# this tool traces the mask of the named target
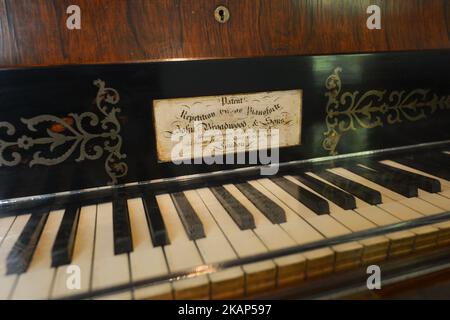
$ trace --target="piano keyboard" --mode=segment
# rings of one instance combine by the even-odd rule
[[[306,171],[293,170],[287,175],[261,178],[249,181],[160,194],[144,194],[139,197],[128,198],[123,194],[117,194],[111,202],[88,205],[69,206],[61,210],[31,211],[19,215],[0,218],[0,299],[57,299],[98,291],[209,264],[249,257],[285,248],[424,217],[450,211],[450,154],[434,152],[420,157],[402,157],[383,160],[364,159],[347,162],[332,168]],[[131,290],[108,296],[113,299],[214,299],[237,298],[296,283],[333,272],[382,261],[388,258],[450,244],[450,222],[443,222],[301,253],[248,264],[190,278]],[[75,265],[81,273],[80,289],[74,290],[67,285]]]

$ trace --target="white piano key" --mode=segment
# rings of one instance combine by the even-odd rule
[[[389,202],[387,203],[383,203],[378,205],[378,207],[389,213],[393,216],[403,221],[409,221],[423,217],[423,215],[416,211],[406,206],[399,202]]]
[[[437,244],[438,235],[439,235],[441,231],[438,227],[434,226],[426,225],[428,226],[423,226],[410,229],[410,230],[416,234],[416,238],[414,246],[414,250],[417,251],[432,248],[434,248]]]
[[[356,208],[355,211],[378,226],[385,226],[398,223],[402,221],[398,218],[383,210],[377,206],[369,206],[371,207]]]
[[[16,286],[12,295],[12,299],[49,299],[51,287],[55,272],[55,268],[51,268],[51,261],[52,257],[51,250],[54,242],[64,214],[64,210],[59,210],[50,212],[43,230],[35,250],[30,264],[26,272],[20,275]]]
[[[421,215],[426,216],[442,213],[443,210],[437,206],[429,202],[428,202],[422,198],[408,198],[408,199],[400,201],[399,203],[400,203],[419,212]],[[421,193],[421,190],[419,190],[419,193]]]
[[[129,284],[130,282],[130,274],[128,256],[126,253],[118,255],[114,254],[113,222],[112,209],[112,203],[105,203],[97,205],[96,225],[96,229],[94,251],[92,275],[92,290],[104,289],[115,286]]]
[[[442,213],[444,211],[434,204],[427,201],[425,195],[427,192],[420,190],[419,191],[419,197],[409,198],[399,201],[399,203],[425,216],[430,214],[430,212]],[[440,197],[437,193],[432,195],[436,195]]]
[[[2,242],[13,223],[15,219],[15,216],[12,216],[8,217],[0,218],[0,246]]]
[[[335,237],[351,233],[349,232],[351,231],[341,224],[329,215],[327,214],[322,215],[318,215],[289,195],[292,199],[298,202],[294,207],[291,207],[297,214],[303,218],[314,227],[327,238],[331,237]],[[273,182],[268,179],[261,179],[257,181],[259,182],[267,189],[273,192],[277,196],[281,195],[281,198],[285,198],[288,194],[283,190],[275,185]],[[286,178],[294,183],[303,187],[311,191],[311,190],[293,179],[291,180],[289,176],[286,176]],[[292,203],[292,200],[288,202]]]
[[[217,224],[223,232],[236,253],[241,258],[247,257],[268,252],[268,250],[252,230],[242,230],[240,229],[208,188],[202,188],[196,190],[199,195],[213,217]],[[275,263],[271,260],[263,261],[242,266],[245,273],[246,294],[251,294],[274,288],[276,283],[276,268]]]
[[[51,295],[51,299],[57,299],[69,297],[76,294],[84,294],[89,292],[91,285],[91,275],[92,259],[94,251],[95,230],[97,205],[94,205],[82,207],[80,210],[80,215],[76,233],[73,253],[70,265],[61,266],[57,268],[55,279]],[[70,276],[77,272],[74,268],[79,268],[81,278],[80,279],[80,285],[79,289],[71,286],[67,286],[67,282]]]
[[[365,206],[359,207],[356,211],[374,223],[381,226],[399,222],[402,221],[408,221],[423,217],[423,216],[438,213],[439,209],[423,200],[418,198],[408,198],[402,197],[405,199],[398,201],[388,201],[377,206]],[[432,247],[435,243],[432,237],[436,237],[439,232],[439,228],[427,227],[420,227],[394,235],[394,239],[400,241],[400,245],[394,242],[391,246],[395,255],[397,245],[399,245],[403,251],[405,245],[405,241],[409,242],[413,247],[422,248],[428,246]],[[378,188],[378,184],[374,184],[375,190],[378,190],[383,195],[384,188]],[[331,212],[333,212],[333,206],[330,205]],[[385,212],[380,211],[381,208]],[[367,244],[367,240],[363,242]],[[340,220],[345,224],[345,221]],[[434,236],[431,232],[434,231]],[[414,237],[411,233],[416,235]],[[369,241],[371,244],[373,241]]]
[[[377,227],[379,224],[376,222],[381,222],[385,223],[394,221],[393,217],[374,206],[367,204],[363,201],[355,197],[357,205],[357,210],[344,210],[325,197],[316,192],[293,177],[286,177],[291,181],[298,184],[319,196],[328,202],[330,210],[330,215],[339,222],[353,232],[362,231]],[[364,239],[357,242],[363,246],[363,250],[361,260],[365,264],[383,260],[387,257],[390,241],[389,237],[381,236],[371,237],[373,238]],[[316,177],[316,175],[310,173],[311,177]],[[368,213],[363,215],[359,212]]]
[[[196,191],[192,190],[183,192],[202,223],[206,237],[195,241],[205,263],[210,264],[226,261],[232,261],[239,258],[224,235],[221,230],[217,225],[204,203]],[[245,280],[244,273],[241,267],[236,267],[214,273],[209,275],[211,282],[211,299],[226,299],[237,298],[243,296],[245,289]]]
[[[289,201],[288,206],[296,213],[317,230],[327,238],[331,238],[344,235],[351,233],[351,231],[329,214],[321,215],[317,215],[308,208],[292,197],[267,178],[258,180],[266,189],[281,199],[285,199]],[[332,246],[333,251],[335,251],[335,269],[338,270],[345,269],[359,264],[363,250],[363,246],[357,242],[352,241],[348,243]],[[307,189],[311,190],[297,181],[293,181],[287,176],[289,180]]]
[[[450,243],[450,221],[445,221],[432,225],[435,227],[439,229],[440,231],[437,237],[437,245],[442,247],[444,246],[448,246]]]
[[[5,300],[10,298],[11,292],[17,280],[17,275],[10,275],[8,276],[4,276],[0,277],[0,300]]]
[[[413,249],[416,234],[407,230],[403,231],[399,231],[384,235],[390,240],[389,253],[390,256],[395,256],[405,254],[411,252]],[[374,223],[378,226],[385,226],[390,225],[401,222],[401,220],[391,215],[387,212],[383,210],[376,206],[371,206],[369,207],[359,208],[355,210],[361,215]]]
[[[194,242],[189,240],[178,214],[169,194],[156,195],[156,199],[162,215],[168,234],[170,240],[170,244],[164,247],[169,269],[172,272],[178,272],[190,268],[195,268],[204,264]],[[207,275],[199,275],[192,278],[173,282],[174,294],[175,299],[205,299],[209,298],[209,279]]]
[[[436,193],[430,193],[422,191],[421,193],[420,191],[420,197],[424,200],[442,209],[441,212],[450,211],[450,199],[446,197]]]
[[[24,214],[16,217],[16,218],[10,227],[7,233],[4,237],[2,242],[0,245],[0,300],[4,300],[9,298],[12,290],[17,279],[18,275],[6,275],[7,267],[6,268],[7,261],[7,257],[21,233],[25,226],[31,216],[30,214]]]
[[[30,218],[32,214],[24,214],[16,217],[13,223],[9,229],[0,246],[0,276],[6,275],[7,270],[7,258],[10,252],[23,230],[26,224]]]
[[[426,247],[433,247],[439,230],[438,228],[428,227],[420,227],[402,231],[396,232],[393,237],[392,234],[385,235],[391,240],[390,255],[398,255],[407,253],[414,249],[422,249]],[[375,207],[370,207],[357,209],[361,214],[371,219],[379,225],[383,226],[404,221],[409,221],[423,217],[423,216],[409,208],[405,208],[401,203],[395,202],[390,202],[379,205],[379,209]],[[434,231],[434,235],[430,234]]]
[[[304,244],[316,241],[322,240],[326,238],[315,229],[301,218],[283,202],[270,192],[261,184],[259,180],[248,181],[252,186],[279,206],[285,211],[286,217],[286,222],[279,224],[282,228],[286,230],[295,241],[299,244]]]
[[[417,198],[407,198],[390,190],[350,172],[342,168],[334,168],[335,173],[339,174],[349,179],[363,183],[368,182],[367,185],[372,188],[379,191],[382,195],[383,199],[383,203],[377,206],[356,209],[356,211],[378,225],[383,226],[419,218],[425,215],[418,211],[428,212],[430,208],[425,205],[423,199]],[[436,236],[439,232],[439,228],[415,228],[411,230],[401,231],[386,235],[391,240],[390,253],[391,256],[401,255],[411,252],[415,247],[415,243],[421,244],[420,247],[427,245],[431,247],[436,243],[429,234],[432,229]]]
[[[0,300],[5,299],[7,298],[12,287],[17,277],[13,276],[7,277],[0,273]],[[0,247],[2,243],[2,242],[12,225],[15,219],[15,216],[11,216],[9,217],[1,218],[0,221]],[[2,263],[1,260],[0,263]]]
[[[129,255],[130,259],[131,275],[132,282],[139,281],[154,277],[167,275],[169,272],[162,247],[154,247],[151,239],[144,207],[141,197],[128,200],[128,208],[130,223],[133,245],[133,250]],[[139,288],[134,291],[135,299],[168,298],[172,296],[172,288],[170,283],[158,284],[152,288]]]
[[[286,222],[279,224],[280,227],[284,229],[297,244],[304,244],[325,239],[326,238],[309,224],[301,218],[285,204],[263,186],[258,180],[248,181],[251,185],[279,206],[285,211],[286,218]],[[329,248],[323,248],[306,252],[304,255],[307,261],[307,268],[306,272],[309,276],[322,274],[330,272],[334,269],[334,251]]]
[[[269,251],[273,251],[285,248],[294,247],[297,243],[278,225],[273,223],[261,212],[254,205],[249,199],[244,196],[236,186],[230,184],[223,186],[253,215],[255,222],[255,228],[253,230],[269,250]],[[274,259],[275,263],[277,266],[277,279],[278,285],[282,285],[299,281],[304,279],[304,275],[306,266],[306,259],[301,253]]]

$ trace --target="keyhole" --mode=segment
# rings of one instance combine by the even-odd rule
[[[229,10],[226,7],[222,6],[218,6],[215,10],[214,14],[216,21],[218,21],[220,23],[225,23],[229,20],[230,16]]]

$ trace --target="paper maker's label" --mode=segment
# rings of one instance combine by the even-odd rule
[[[279,147],[295,146],[301,144],[301,124],[302,90],[289,90],[287,91],[279,91],[256,93],[198,97],[154,100],[153,104],[156,135],[158,161],[163,162],[171,161],[171,151],[176,142],[171,141],[172,132],[180,130],[187,135],[194,135],[194,122],[201,123],[203,130],[219,130],[224,134],[227,129],[257,130],[262,129],[270,130],[279,129]],[[251,145],[246,145],[245,152],[254,150]],[[193,147],[193,136],[189,147]],[[222,153],[224,154],[228,151],[224,147]]]

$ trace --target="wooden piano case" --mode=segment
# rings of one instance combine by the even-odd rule
[[[344,155],[402,154],[435,148],[449,148],[450,133],[450,2],[443,0],[406,0],[384,1],[225,0],[220,2],[205,0],[158,1],[80,0],[78,4],[82,11],[82,30],[67,30],[65,26],[67,1],[28,0],[2,0],[0,4],[0,140],[0,215],[6,216],[37,207],[64,208],[68,203],[110,201],[119,190],[130,198],[147,189],[156,194],[259,178],[258,165],[179,165],[158,161],[154,106],[154,100],[294,90],[302,90],[300,144],[280,149],[280,174],[321,165],[330,165]],[[311,280],[293,288],[279,290],[260,297],[336,297],[359,285],[366,274],[364,267],[357,270],[334,274],[332,278]],[[410,224],[384,227],[369,233],[355,233],[349,236],[277,251],[269,254],[211,265],[205,272],[315,249],[379,234],[445,221],[450,217],[448,212],[429,219],[418,220]],[[393,282],[406,274],[414,274],[446,267],[449,257],[448,248],[440,246],[425,258],[422,253],[385,264]],[[366,28],[367,6],[378,3],[382,13],[382,27],[379,31]],[[192,269],[166,276],[147,280],[132,286],[146,286],[188,275]],[[229,22],[221,24],[214,19],[214,10],[219,5],[225,5],[230,13]],[[109,293],[107,289],[80,298]]]

